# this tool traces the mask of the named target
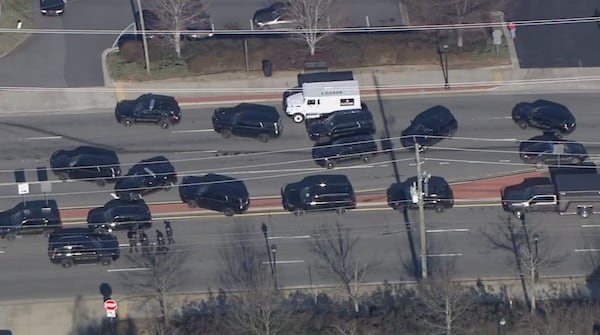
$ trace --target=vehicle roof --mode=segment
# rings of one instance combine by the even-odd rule
[[[600,192],[600,174],[558,174],[554,176],[554,183],[558,192],[590,192],[588,191]]]
[[[558,139],[555,139],[547,141],[542,141],[538,140],[538,142],[530,141],[534,139],[532,139],[520,143],[519,148],[520,152],[543,152],[551,150],[557,150],[557,154],[561,150],[558,146],[563,146],[564,153],[567,154],[573,153],[576,154],[586,154],[587,152],[584,145],[576,142]]]
[[[127,208],[125,207],[134,208],[145,208],[146,210],[150,209],[146,203],[143,199],[135,200],[113,199],[111,199],[111,200],[104,204],[102,208],[108,209],[109,208],[120,207]]]
[[[259,22],[266,22],[274,20],[282,15],[281,10],[284,6],[284,4],[280,2],[275,2],[267,7],[259,9],[255,12],[253,16],[253,20]]]
[[[354,80],[349,81],[318,82],[304,83],[302,86],[304,96],[309,97],[324,97],[331,96],[350,95],[354,95],[358,96],[360,93],[358,81]]]
[[[352,186],[349,180],[346,175],[323,174],[318,175],[305,176],[302,180],[296,183],[293,183],[293,185],[301,186],[305,186],[320,185],[327,186],[335,184],[342,185],[347,185]]]
[[[349,81],[354,80],[352,71],[333,71],[331,72],[321,72],[303,73],[299,73],[297,76],[298,85],[301,86],[305,83],[315,82],[336,81]]]
[[[246,187],[243,181],[234,178],[218,174],[210,173],[203,176],[187,176],[183,178],[181,185],[185,187],[200,187],[207,184],[209,188],[213,186],[224,189],[237,194],[247,194],[248,192]]]
[[[135,175],[144,175],[151,174],[149,171],[156,174],[161,174],[174,173],[175,171],[173,166],[167,158],[163,156],[157,156],[140,161],[131,167],[127,174],[128,176]]]
[[[219,111],[236,115],[240,115],[242,113],[247,116],[256,116],[257,118],[268,119],[264,121],[270,121],[275,122],[279,120],[280,116],[276,108],[272,106],[258,104],[248,103],[241,103],[236,106],[232,107],[227,107],[219,109]]]
[[[436,105],[420,113],[414,118],[413,123],[419,123],[427,125],[440,122],[445,123],[449,123],[456,119],[454,117],[449,109],[445,107],[440,105]]]

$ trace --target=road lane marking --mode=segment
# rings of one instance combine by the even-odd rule
[[[25,140],[43,140],[58,139],[62,139],[62,136],[44,136],[40,137],[27,137],[23,139]]]
[[[310,235],[303,235],[299,236],[275,236],[269,237],[269,240],[282,239],[307,239],[313,237]]]
[[[574,249],[574,252],[599,252],[600,250],[600,249],[595,249],[591,248],[593,249]]]
[[[5,252],[6,251],[0,250],[0,254],[4,254]]]
[[[292,264],[303,263],[306,261],[302,260],[297,260],[279,261],[279,260],[274,263],[279,264]],[[269,265],[269,262],[267,261],[261,263],[264,265]]]
[[[462,256],[462,253],[448,253],[446,254],[429,254],[426,256],[431,257],[455,257]]]
[[[216,153],[219,151],[215,150],[192,150],[188,151],[182,151],[174,152],[175,155],[180,154],[190,154],[207,153]]]
[[[120,269],[108,269],[107,272],[121,272],[138,271],[146,271],[151,270],[148,268],[124,268]]]
[[[582,228],[596,228],[600,227],[600,225],[596,224],[591,224],[593,225],[587,224],[585,225],[581,225]]]
[[[428,233],[434,233],[451,232],[469,232],[469,229],[457,228],[455,229],[433,229],[425,231]]]
[[[215,130],[211,129],[197,129],[193,130],[173,130],[172,133],[195,133],[208,132],[212,132]]]

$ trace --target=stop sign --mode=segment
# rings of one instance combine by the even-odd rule
[[[117,310],[118,306],[117,301],[112,299],[108,299],[104,301],[104,308],[108,311],[113,311]]]

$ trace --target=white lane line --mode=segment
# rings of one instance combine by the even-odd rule
[[[269,240],[284,239],[307,239],[313,237],[310,235],[303,235],[299,236],[275,236],[269,237]]]
[[[439,165],[448,165],[451,163],[449,162],[439,162]]]
[[[174,154],[190,154],[207,153],[216,153],[219,151],[215,150],[197,150],[195,151],[182,151],[174,152]]]
[[[124,268],[120,269],[108,269],[107,272],[120,272],[137,271],[147,271],[150,269],[148,268]]]
[[[193,130],[173,130],[172,133],[195,133],[208,132],[212,132],[215,130],[211,129],[197,129]]]
[[[574,249],[574,252],[599,252],[600,250],[600,249],[595,249],[591,248],[593,249]]]
[[[4,254],[5,252],[6,251],[0,250],[0,254]]]
[[[274,263],[279,264],[290,264],[303,263],[306,261],[302,260],[291,260],[287,261],[277,261]],[[267,260],[266,262],[262,262],[263,265],[269,265],[269,263]]]
[[[448,253],[446,254],[432,254],[426,255],[429,257],[455,257],[462,256],[462,253]]]
[[[266,170],[244,171],[228,173],[233,175],[256,174],[272,173],[283,172],[290,172],[323,171],[323,168],[299,168],[295,169],[288,169]],[[356,166],[352,166],[344,167],[344,170],[363,169],[374,168],[374,165],[358,165]]]
[[[469,229],[464,229],[459,228],[455,229],[433,229],[425,231],[428,233],[435,233],[452,232],[469,232]]]
[[[507,159],[502,159],[504,160],[500,160],[499,162],[504,163],[508,163],[511,161]]]
[[[43,140],[56,139],[60,139],[63,137],[61,136],[45,136],[43,137],[27,137],[23,139],[26,140]]]
[[[582,228],[596,228],[600,227],[600,225],[591,225],[587,224],[589,225],[581,225]]]

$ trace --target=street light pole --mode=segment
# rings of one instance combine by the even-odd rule
[[[145,24],[143,16],[143,11],[141,5],[141,0],[137,0],[138,16],[141,27],[144,53],[145,61],[146,73],[150,75],[150,63],[149,56],[147,39],[146,34]]]
[[[414,146],[415,150],[415,155],[417,170],[417,190],[418,194],[417,198],[418,202],[419,217],[420,233],[421,259],[421,265],[422,279],[426,279],[428,274],[427,253],[427,241],[425,221],[424,215],[423,192],[423,184],[421,166],[422,163],[420,157],[420,153],[421,147],[417,141],[417,137],[413,137]]]
[[[269,264],[271,270],[272,276],[274,275],[274,271],[272,259],[271,250],[269,247],[268,230],[268,229],[267,225],[263,222],[261,226],[261,230],[262,230],[265,241]]]
[[[273,271],[274,287],[276,291],[278,288],[277,278],[276,259],[276,254],[277,248],[276,244],[272,244],[271,246],[271,250],[273,261]]]
[[[448,68],[448,51],[449,47],[448,44],[444,43],[442,44],[438,44],[438,53],[442,70],[442,72],[444,80],[444,88],[446,89],[450,89],[449,79]]]
[[[540,237],[541,236],[537,233],[535,233],[533,234],[534,242],[534,247],[535,253],[534,255],[535,259],[534,263],[535,271],[534,280],[537,282],[539,278],[539,271],[538,267],[539,263],[538,256],[538,245]]]

